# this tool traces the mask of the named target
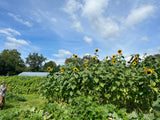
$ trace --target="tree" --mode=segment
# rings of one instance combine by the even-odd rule
[[[83,55],[82,61],[85,62],[86,60],[91,61],[92,60],[92,56],[90,55],[85,55],[84,57]]]
[[[57,67],[56,63],[53,61],[48,61],[50,62],[46,62],[43,67],[43,70],[46,71],[47,71],[47,68],[50,67],[54,70],[52,71],[56,71]]]
[[[36,72],[43,71],[43,68],[42,63],[45,62],[46,58],[44,58],[42,54],[39,56],[38,53],[34,53],[32,54],[30,53],[26,59],[26,64],[30,65],[29,66],[29,68],[32,72]]]
[[[11,50],[5,49],[5,51],[4,49],[0,55],[0,75],[14,75],[18,74],[23,71],[24,71],[25,67],[26,69],[24,62],[20,56],[22,55],[15,49]]]

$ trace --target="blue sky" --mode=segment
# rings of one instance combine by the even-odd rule
[[[110,56],[117,53],[117,49],[122,49],[123,53],[126,57],[127,60],[131,54],[138,54],[142,55],[146,52],[149,54],[155,54],[160,53],[160,0],[0,0],[0,52],[4,49],[18,49],[19,53],[20,51],[23,59],[28,56],[29,53],[37,52],[48,58],[48,60],[54,60],[58,64],[63,64],[65,59],[66,58],[72,56],[72,54],[76,54],[81,57],[85,55],[89,54],[93,55],[95,49],[98,48],[99,50],[100,59],[104,59],[106,55]]]

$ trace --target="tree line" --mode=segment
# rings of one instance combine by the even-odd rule
[[[28,57],[24,58],[26,59],[25,63],[24,61],[21,57],[21,53],[19,52],[15,49],[10,50],[8,49],[4,49],[0,54],[0,75],[16,75],[22,72],[47,72],[47,68],[50,67],[52,68],[54,72],[56,72],[60,71],[60,65],[57,65],[56,62],[52,61],[46,62],[47,58],[45,57],[41,54],[40,55],[37,53],[29,53]],[[73,59],[73,57],[66,58],[65,63],[66,64],[71,62],[78,61],[79,63],[83,63],[87,60],[88,62],[92,60],[92,56],[91,55],[87,55],[80,58],[79,56],[77,59]],[[145,61],[155,59],[160,59],[160,54],[156,54],[154,55],[146,56]],[[100,62],[99,58],[97,61],[98,62]]]
[[[24,61],[21,57],[21,53],[19,52],[15,49],[10,50],[8,49],[4,49],[0,54],[0,73],[1,77],[3,75],[16,75],[22,72],[45,72],[47,71],[47,67],[51,67],[55,72],[60,70],[59,69],[60,65],[57,65],[54,61],[44,62],[48,59],[46,58],[41,54],[40,55],[37,53],[29,54],[28,57],[24,58],[26,59],[25,63]]]

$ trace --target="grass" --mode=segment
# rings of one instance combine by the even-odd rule
[[[10,99],[8,102],[6,98],[6,101],[4,109],[5,110],[1,110],[0,113],[1,114],[11,111],[17,109],[24,109],[28,108],[37,107],[41,105],[45,104],[46,100],[38,95],[39,94],[31,94],[27,95],[22,95],[25,99],[25,101],[11,101]]]

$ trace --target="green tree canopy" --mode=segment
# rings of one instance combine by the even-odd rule
[[[43,57],[42,53],[41,55],[38,55],[38,53],[34,53],[32,54],[30,53],[26,59],[26,64],[30,65],[29,66],[29,68],[32,72],[36,72],[43,71],[43,68],[42,63],[46,61],[45,60],[48,58]]]
[[[21,55],[16,49],[10,50],[6,49],[1,52],[3,53],[0,53],[0,75],[14,75],[18,74],[23,71],[25,70],[25,66],[24,62],[21,57]]]
[[[56,63],[53,61],[48,61],[50,62],[46,62],[43,67],[43,70],[46,71],[47,71],[47,68],[50,67],[54,70],[52,71],[56,71],[57,67]]]

